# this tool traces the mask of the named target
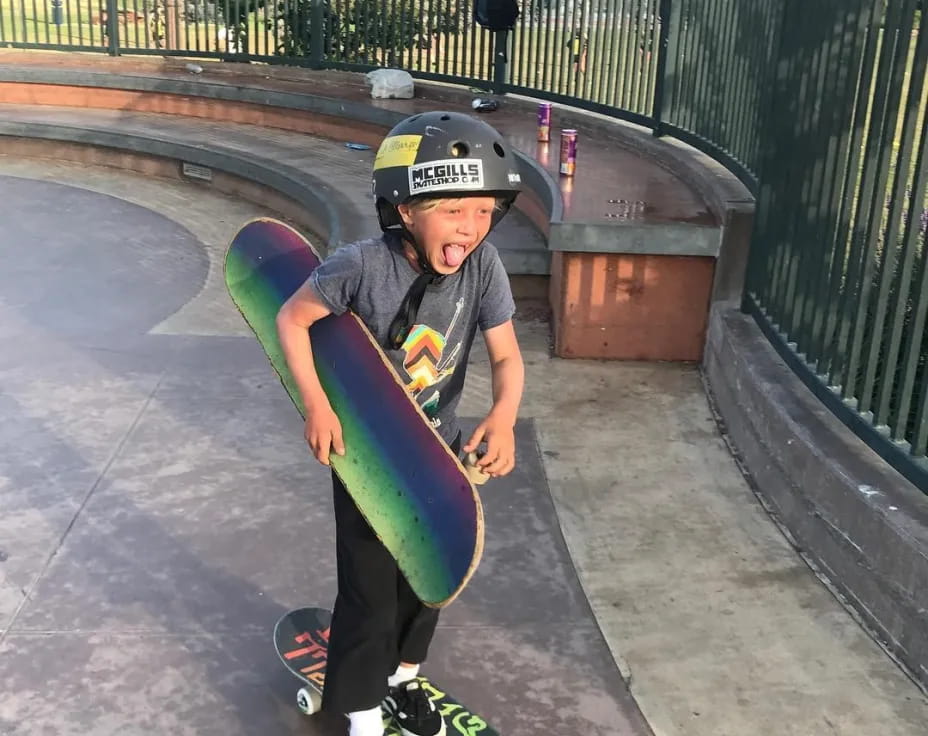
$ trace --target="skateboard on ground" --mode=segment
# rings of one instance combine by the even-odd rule
[[[309,328],[315,365],[320,381],[342,426],[346,455],[331,455],[332,466],[379,539],[384,543],[417,596],[425,605],[441,609],[455,599],[473,574],[482,555],[484,535],[482,505],[464,465],[442,440],[360,319],[350,311],[339,316],[330,315]],[[230,296],[255,334],[295,405],[305,417],[305,411],[278,340],[275,319],[281,306],[321,262],[317,253],[300,233],[280,221],[261,218],[246,223],[231,241],[225,260],[225,280]]]
[[[320,711],[326,670],[328,638],[332,612],[322,608],[305,607],[288,612],[277,622],[274,632],[274,644],[281,661],[303,684],[297,694],[297,703],[300,710],[309,715]],[[447,736],[499,736],[498,732],[426,678],[418,677],[420,684],[445,721]],[[388,713],[383,710],[385,736],[400,736],[400,731],[393,723]]]

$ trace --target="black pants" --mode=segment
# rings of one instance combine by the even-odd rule
[[[401,662],[420,663],[424,661],[438,621],[439,611],[423,605],[408,584],[391,555],[373,532],[343,485],[332,473],[336,531],[338,590],[331,627],[322,709],[335,713],[346,713],[376,707],[387,693],[387,679]],[[453,452],[458,453],[461,441],[459,435],[451,446]]]

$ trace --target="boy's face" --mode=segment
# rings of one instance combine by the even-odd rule
[[[437,273],[450,274],[457,271],[468,255],[483,241],[490,229],[496,200],[491,195],[438,200],[435,209],[417,210],[402,204],[397,208],[409,231],[413,234],[424,251],[428,261]]]

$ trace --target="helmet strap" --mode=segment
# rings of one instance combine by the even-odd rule
[[[441,280],[444,276],[436,272],[428,262],[424,251],[413,234],[402,224],[402,239],[408,240],[412,245],[417,257],[417,262],[421,271],[408,290],[389,328],[388,337],[391,347],[395,349],[401,348],[407,337],[410,329],[416,322],[421,303],[428,286]]]
[[[439,278],[439,274],[423,272],[417,276],[404,298],[398,311],[389,328],[388,338],[393,349],[400,349],[407,338],[410,329],[416,322],[418,311],[427,288]]]

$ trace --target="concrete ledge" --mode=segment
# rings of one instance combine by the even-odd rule
[[[714,265],[714,258],[674,255],[557,252],[553,254],[550,293],[555,330],[555,353],[561,357],[604,358],[631,360],[663,360],[696,362],[702,359]]]
[[[0,66],[0,101],[21,104],[59,105],[105,109],[131,109],[136,112],[150,112],[183,115],[272,127],[342,140],[348,135],[357,142],[378,147],[386,131],[409,114],[354,101],[333,99],[315,95],[212,82],[78,70]],[[546,225],[538,217],[539,204],[548,222],[561,220],[563,208],[557,184],[538,163],[520,151],[516,151],[524,183],[530,192],[525,212],[539,229]]]
[[[260,185],[264,192],[273,191],[299,205],[304,214],[300,219],[320,238],[328,249],[366,235],[354,226],[359,220],[357,210],[352,202],[340,192],[323,181],[294,168],[229,149],[215,143],[209,148],[187,145],[171,139],[83,127],[34,123],[23,124],[12,121],[0,121],[0,137],[52,141],[59,144],[75,144],[136,154],[183,163],[191,163]],[[35,154],[41,151],[49,158],[62,149],[33,147]],[[4,146],[4,152],[12,152],[12,142]],[[24,150],[20,141],[19,150]]]
[[[611,227],[594,224],[552,222],[548,233],[552,262],[549,296],[555,328],[555,353],[561,357],[702,361],[710,306],[715,303],[739,304],[743,292],[756,203],[749,189],[721,164],[689,145],[669,137],[656,138],[649,129],[588,111],[584,116],[585,124],[602,132],[610,141],[672,172],[702,197],[720,226],[683,222],[654,224],[618,223]],[[607,272],[599,278],[592,277],[602,269]]]
[[[926,689],[928,684],[928,498],[881,459],[827,409],[781,359],[751,317],[720,303],[711,312],[705,363],[706,380],[731,441],[762,500],[768,505],[774,517],[787,529],[804,555],[847,601],[878,642]]]
[[[252,123],[334,138],[344,138],[346,121],[354,138],[371,145],[378,145],[384,132],[409,114],[364,102],[205,80],[56,68],[0,66],[0,99],[12,103],[70,105],[111,109],[131,109],[140,112],[162,112]],[[753,201],[734,176],[706,156],[683,144],[668,145],[667,139],[655,139],[632,126],[610,120],[609,133],[618,137],[616,142],[624,148],[642,154],[674,173],[704,196],[717,221],[724,223],[733,201]],[[531,203],[525,212],[548,234],[550,251],[577,250],[588,233],[594,242],[602,226],[564,221],[563,195],[560,186],[537,161],[517,149],[516,153]],[[690,223],[669,223],[666,228],[663,223],[650,226],[651,252],[660,253],[666,238],[672,255],[707,255],[703,230],[720,230]],[[312,114],[308,116],[274,115],[273,108]],[[538,222],[533,215],[540,205],[547,217],[547,223]],[[612,252],[621,252],[626,238],[620,234]],[[617,234],[633,224],[617,222],[612,227]],[[74,87],[88,90],[79,99],[69,100],[75,93]],[[201,103],[211,100],[224,102],[221,109]],[[719,239],[712,255],[720,254],[724,238]],[[692,237],[680,237],[680,231],[692,230]],[[127,97],[125,92],[145,93]],[[602,251],[602,244],[591,251]]]
[[[749,189],[731,172],[707,155],[687,144],[669,137],[656,138],[649,130],[628,123],[610,121],[621,139],[621,145],[651,160],[678,176],[702,197],[721,226],[715,252],[717,264],[713,278],[712,301],[740,302],[743,290],[755,210],[755,200]],[[689,255],[705,255],[693,252]]]
[[[556,331],[555,352],[563,357],[701,360],[710,301],[740,298],[753,214],[753,199],[736,178],[706,156],[681,143],[657,138],[637,127],[582,112],[582,119],[609,131],[602,139],[647,158],[676,175],[703,197],[719,225],[702,222],[581,222],[564,220],[564,192],[549,172],[530,156],[517,151],[526,191],[516,205],[547,238],[551,276],[548,293]],[[181,115],[259,125],[378,145],[386,130],[410,112],[381,106],[378,101],[361,101],[262,87],[251,69],[238,84],[183,76],[177,69],[151,73],[119,73],[117,62],[110,59],[109,70],[0,65],[0,100],[15,103],[114,109]],[[282,184],[281,193],[295,198],[293,172],[258,171],[257,162],[245,162],[232,172],[276,189],[273,179]],[[629,276],[591,278],[589,266],[597,255],[615,256],[609,262]],[[337,232],[337,218],[329,217],[331,243],[352,239],[347,232]],[[200,163],[190,150],[177,156],[156,147],[151,153]],[[127,141],[121,148],[143,151],[141,142]],[[436,97],[463,94],[451,88],[436,93]],[[660,322],[656,331],[648,331],[648,319]],[[633,344],[632,334],[650,338]],[[206,166],[223,168],[214,158]],[[512,105],[531,105],[514,98]],[[540,274],[537,263],[529,271]]]
[[[91,166],[105,166],[153,177],[191,181],[183,172],[182,162],[176,159],[123,149],[50,138],[28,138],[4,137],[2,154],[32,159],[42,159],[84,164]],[[286,219],[303,227],[324,242],[332,225],[327,219],[316,216],[302,203],[258,182],[219,170],[214,170],[208,186],[214,190],[230,196],[248,201],[277,213]]]
[[[572,252],[678,256],[702,256],[715,258],[719,251],[719,228],[709,226],[671,223],[662,224],[648,223],[628,223],[617,227],[571,223],[559,223],[557,227],[557,245],[550,245],[551,251]]]

